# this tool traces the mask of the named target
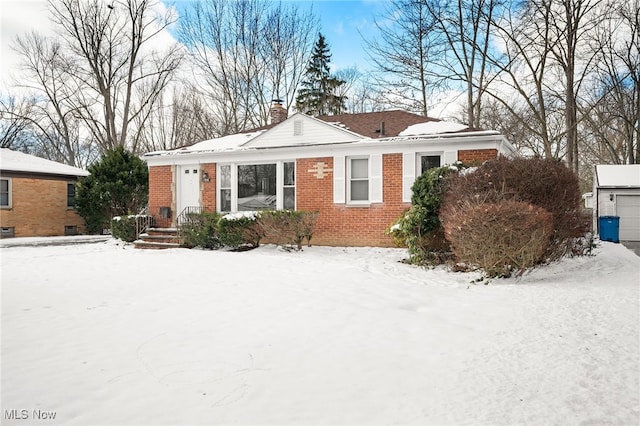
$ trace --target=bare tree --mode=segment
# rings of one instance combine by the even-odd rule
[[[564,86],[563,100],[565,105],[566,137],[566,160],[569,166],[577,174],[579,170],[578,127],[578,97],[581,88],[592,68],[597,52],[592,50],[589,42],[596,27],[606,15],[602,11],[607,8],[607,3],[596,0],[565,0],[558,6],[552,2],[549,12],[550,31],[549,35],[554,42],[551,48],[555,61],[561,67]]]
[[[34,32],[16,39],[14,49],[22,57],[21,70],[24,78],[22,83],[18,85],[23,91],[28,91],[33,97],[28,109],[13,113],[13,116],[29,122],[32,130],[32,153],[53,160],[76,166],[81,164],[83,144],[80,139],[79,109],[75,99],[84,86],[74,77],[77,69],[75,60],[66,54],[61,44]]]
[[[389,101],[408,109],[418,111],[427,117],[433,92],[440,87],[443,78],[434,71],[435,63],[442,53],[444,42],[437,30],[437,22],[425,0],[393,0],[388,3],[385,15],[396,17],[394,24],[390,26],[386,21],[374,21],[380,39],[365,39],[365,48],[372,63],[378,71],[376,81],[388,94]]]
[[[194,143],[216,137],[219,133],[218,124],[213,115],[206,107],[203,101],[204,97],[196,91],[194,87],[189,86],[181,88],[175,88],[169,95],[165,92],[143,127],[142,131],[137,134],[139,139],[138,144],[143,151],[168,150],[190,145]]]
[[[446,47],[441,50],[438,60],[442,78],[452,83],[460,83],[464,85],[466,93],[466,123],[472,127],[479,127],[482,102],[489,82],[488,77],[488,69],[491,63],[489,59],[492,28],[496,11],[501,7],[501,0],[423,0],[427,6],[436,24],[436,31],[445,41]]]
[[[0,97],[0,147],[26,152],[29,152],[30,147],[33,143],[31,124],[31,113],[35,100],[23,98],[18,102],[15,96],[7,96],[5,97]]]
[[[580,95],[592,71],[597,52],[589,44],[597,24],[606,20],[607,5],[585,0],[568,0],[561,2],[546,0],[531,0],[526,2],[512,1],[505,9],[505,14],[494,18],[495,37],[502,47],[503,56],[491,56],[492,64],[500,71],[487,92],[513,114],[532,134],[536,134],[543,148],[545,158],[563,158],[569,167],[577,173],[579,169],[579,149],[578,126],[582,118],[578,110]],[[558,133],[558,117],[560,113],[564,122],[562,131]]]
[[[226,0],[200,0],[191,5],[183,15],[179,29],[179,39],[189,48],[191,61],[195,64],[194,80],[198,82],[198,89],[206,95],[221,126],[221,134],[235,133],[267,124],[269,113],[268,109],[273,98],[284,99],[287,106],[291,106],[306,64],[309,58],[313,37],[317,32],[317,21],[311,13],[303,14],[293,5],[287,8],[282,4],[274,5],[268,0],[249,0],[238,2],[230,2]]]
[[[584,118],[581,128],[590,138],[580,145],[588,164],[598,163],[631,164],[640,162],[640,93],[640,2],[635,0],[618,4],[610,12],[609,19],[602,19],[597,26],[597,36],[594,40],[593,49],[597,54],[595,76],[584,100],[578,105],[579,111]]]
[[[0,147],[8,148],[51,160],[78,167],[86,167],[99,157],[99,153],[92,141],[81,138],[80,134],[81,122],[72,115],[60,116],[51,102],[47,98],[22,97],[19,105],[15,103],[15,97],[11,97],[0,102]]]
[[[48,0],[52,18],[75,60],[74,74],[83,84],[82,90],[77,92],[76,104],[79,114],[91,135],[103,150],[127,145],[132,123],[136,120],[144,122],[143,118],[149,111],[171,79],[181,60],[179,49],[175,46],[159,52],[153,48],[152,44],[162,31],[176,20],[169,10],[162,17],[157,13],[158,3],[152,0],[116,0],[109,5],[99,0]]]
[[[523,154],[543,158],[563,158],[565,152],[563,143],[564,133],[564,117],[561,108],[552,108],[549,102],[544,103],[544,113],[545,119],[544,132],[540,131],[539,123],[540,111],[532,108],[527,104],[523,102],[515,104],[506,104],[494,98],[489,98],[484,102],[483,111],[480,123],[480,128],[498,130]]]
[[[559,134],[550,125],[552,118],[561,108],[558,98],[551,95],[556,77],[551,66],[553,41],[550,36],[550,2],[528,2],[523,4],[515,2],[507,7],[504,15],[494,18],[495,39],[503,46],[503,54],[500,58],[492,57],[493,63],[500,71],[497,77],[488,88],[487,93],[505,109],[513,119],[518,121],[530,136],[526,139],[539,145],[529,144],[529,149],[545,158],[557,158],[564,131]]]
[[[283,100],[286,108],[291,109],[295,102],[295,96],[304,75],[305,67],[310,57],[314,36],[318,30],[318,21],[311,11],[302,13],[296,6],[285,7],[282,2],[270,6],[263,28],[263,53],[262,57],[267,63],[266,72],[267,78],[262,91],[258,92],[262,97],[259,103],[261,110],[262,121],[266,122],[270,100],[275,98]]]

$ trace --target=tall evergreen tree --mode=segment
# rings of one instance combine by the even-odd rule
[[[119,146],[111,150],[107,151],[101,160],[88,167],[90,175],[79,179],[76,189],[75,203],[78,214],[84,218],[89,232],[96,233],[108,227],[111,217],[138,213],[148,202],[148,170],[145,162],[121,146]]]
[[[345,81],[331,75],[329,64],[331,60],[331,55],[324,36],[320,33],[317,41],[314,47],[312,56],[305,73],[305,78],[299,91],[296,100],[296,109],[312,116],[339,114],[343,113],[346,109],[345,103],[347,98],[337,94],[337,89],[345,83]]]

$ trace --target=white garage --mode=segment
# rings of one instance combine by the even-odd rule
[[[594,228],[600,235],[599,222],[599,217],[606,216],[619,216],[619,240],[624,241],[640,241],[640,164],[636,165],[595,165],[594,182],[594,189],[593,193],[596,197],[594,205]]]

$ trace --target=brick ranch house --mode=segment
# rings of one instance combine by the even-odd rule
[[[286,110],[276,102],[271,111],[272,124],[265,128],[206,141],[181,149],[146,153],[143,157],[149,168],[149,213],[155,216],[158,226],[175,227],[182,211],[195,207],[209,211],[230,212],[272,209],[293,209],[320,212],[313,239],[314,244],[344,246],[390,246],[394,243],[384,232],[410,205],[412,183],[425,169],[461,161],[484,161],[501,155],[511,157],[517,152],[505,137],[494,131],[476,131],[456,123],[450,123],[398,110],[382,112],[315,117],[297,113],[288,118]]]
[[[8,149],[3,147],[0,151],[0,225],[2,237],[63,236],[79,234],[85,231],[84,220],[76,212],[74,208],[75,187],[78,177],[90,175],[85,170]]]

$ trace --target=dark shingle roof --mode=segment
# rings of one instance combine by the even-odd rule
[[[318,119],[329,123],[336,124],[358,134],[371,138],[392,137],[396,136],[408,127],[415,124],[429,122],[440,121],[439,119],[431,118],[401,110],[393,110],[389,111],[373,112],[354,114],[347,114],[328,116],[319,116]],[[381,123],[384,123],[384,133],[381,132]]]

